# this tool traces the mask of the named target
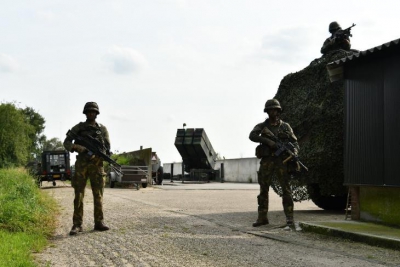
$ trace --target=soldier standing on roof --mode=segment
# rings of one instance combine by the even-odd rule
[[[338,32],[342,30],[342,29],[338,23],[338,22],[334,21],[329,24],[329,32],[332,34],[331,37],[327,38],[324,43],[321,49],[321,53],[325,55],[329,52],[336,50],[342,49],[348,51],[350,51],[351,46],[349,37],[341,38],[337,38],[336,35]]]
[[[272,134],[283,142],[291,141],[296,146],[294,153],[298,153],[299,148],[296,137],[293,132],[289,124],[280,120],[280,116],[282,109],[279,100],[271,99],[266,102],[264,112],[268,113],[268,118],[263,122],[256,125],[250,134],[249,139],[254,142],[260,143],[256,150],[257,157],[261,159],[258,174],[258,182],[260,185],[260,193],[257,198],[258,200],[258,219],[253,223],[253,227],[269,224],[267,215],[269,202],[269,188],[274,174],[276,174],[280,185],[282,189],[282,200],[284,212],[286,216],[286,230],[290,230],[294,225],[293,212],[293,205],[292,193],[289,181],[289,176],[287,164],[283,162],[285,155],[275,156],[274,152],[277,150],[277,146],[271,137]]]
[[[72,142],[75,140],[68,135],[67,136],[64,142],[64,147],[71,152],[77,151],[78,153],[77,159],[75,165],[75,174],[71,179],[71,184],[75,192],[73,222],[73,226],[70,232],[70,235],[75,235],[79,232],[82,232],[83,212],[83,202],[87,180],[90,179],[94,202],[94,230],[103,231],[109,230],[109,227],[104,224],[103,219],[103,211],[102,204],[105,181],[105,175],[103,167],[103,159],[94,155],[89,156],[86,147]],[[86,115],[87,119],[85,122],[81,122],[74,126],[70,131],[82,137],[91,136],[100,141],[109,151],[110,145],[109,135],[106,127],[96,122],[96,118],[99,113],[99,108],[96,102],[87,102],[84,107],[83,113]]]

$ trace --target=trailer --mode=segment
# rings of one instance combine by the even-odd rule
[[[144,188],[148,187],[147,186],[148,180],[149,170],[148,166],[138,166],[122,165],[121,168],[121,172],[124,174],[120,174],[113,171],[110,171],[108,175],[109,177],[109,183],[110,188],[114,188],[116,183],[129,183],[134,184],[137,190],[139,190],[140,186],[140,185]]]
[[[121,166],[121,170],[122,174],[119,174],[114,171],[110,170],[107,175],[109,183],[110,188],[114,188],[117,183],[128,184],[134,184],[138,191],[140,187],[145,188],[154,181],[156,183],[162,183],[162,178],[159,177],[160,171],[160,166],[161,162],[155,152],[152,152],[152,148],[148,148],[144,149],[141,148],[140,150],[129,152],[127,152],[116,155],[116,161],[122,160],[125,162]],[[161,170],[162,173],[162,167]]]

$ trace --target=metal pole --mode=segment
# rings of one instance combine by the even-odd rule
[[[220,171],[221,173],[220,172],[221,179],[220,179],[222,184],[223,182],[224,184],[224,163],[221,163]]]
[[[184,183],[184,163],[182,160],[182,183]]]
[[[171,167],[171,182],[173,182],[173,173],[174,165],[172,162]]]

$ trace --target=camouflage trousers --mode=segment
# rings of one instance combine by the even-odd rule
[[[293,219],[293,204],[292,193],[291,188],[289,182],[289,176],[287,172],[287,165],[283,163],[281,157],[265,157],[261,159],[258,175],[258,182],[260,185],[260,193],[257,198],[258,200],[258,220],[262,221],[267,219],[268,208],[269,204],[269,189],[272,180],[272,176],[275,174],[282,189],[283,194],[282,197],[282,202],[285,215],[289,219]]]
[[[105,175],[101,159],[96,159],[89,161],[87,160],[77,159],[75,166],[75,175],[71,178],[71,183],[75,193],[74,203],[73,224],[76,225],[82,225],[83,219],[83,201],[85,193],[85,188],[89,178],[91,186],[93,195],[94,207],[94,220],[95,224],[103,222],[103,195],[105,183]]]

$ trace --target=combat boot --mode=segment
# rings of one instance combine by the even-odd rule
[[[292,216],[287,216],[286,219],[286,224],[291,226],[294,225],[294,221]]]
[[[108,226],[107,226],[102,222],[98,223],[95,223],[94,230],[101,231],[106,231],[110,229]]]
[[[287,216],[286,219],[286,226],[284,228],[285,231],[290,231],[293,227],[294,229],[294,222],[293,217],[289,216]]]
[[[254,227],[258,227],[260,226],[269,224],[269,223],[268,219],[261,219],[263,220],[257,219],[258,220],[251,225]]]
[[[78,225],[73,225],[73,226],[69,234],[70,235],[76,235],[78,232],[82,232],[83,231],[82,226]]]
[[[265,211],[258,211],[258,219],[251,225],[254,227],[258,227],[260,226],[269,224],[269,222],[267,216],[267,212]]]

